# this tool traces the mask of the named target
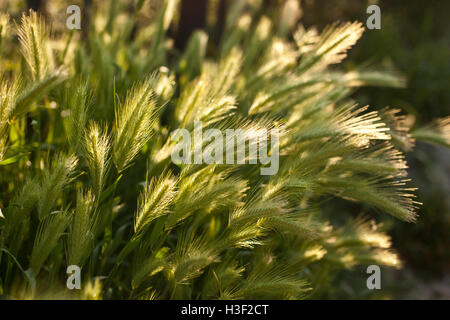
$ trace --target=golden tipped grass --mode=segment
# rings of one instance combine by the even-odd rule
[[[136,213],[134,227],[135,233],[140,233],[154,220],[162,216],[170,213],[170,209],[177,192],[176,191],[177,180],[169,173],[161,175],[159,178],[152,178],[141,194],[138,201],[138,208]]]
[[[80,83],[74,92],[66,92],[66,107],[69,112],[67,127],[67,132],[68,138],[70,145],[74,147],[74,151],[78,151],[79,152],[86,124],[87,124],[89,108],[89,96],[88,89],[86,85]]]
[[[417,129],[412,132],[413,137],[417,139],[429,142],[435,144],[447,146],[450,146],[450,117],[444,117],[446,118],[437,119],[431,124]]]
[[[8,14],[2,13],[0,15],[0,55],[1,53],[3,44],[6,38],[8,37],[9,33],[9,22],[10,18]]]
[[[5,81],[2,81],[2,83],[0,86],[0,163],[3,159],[4,155],[6,151],[8,139],[8,131],[11,123],[13,119],[13,115],[15,107],[16,90],[18,89],[12,86]]]
[[[309,71],[320,71],[325,69],[329,65],[339,63],[346,57],[346,53],[360,38],[364,30],[363,24],[359,22],[348,23],[335,23],[325,28],[319,37],[311,37],[308,41],[311,48],[304,54],[299,68],[302,72]],[[302,40],[300,34],[298,37],[298,42]],[[312,40],[314,44],[311,45]]]
[[[83,191],[79,189],[77,196],[76,208],[72,214],[73,216],[68,239],[68,264],[82,266],[91,253],[94,244],[95,230],[97,223],[95,200],[92,190]]]
[[[29,15],[23,14],[21,20],[20,26],[18,29],[18,34],[22,53],[30,70],[30,72],[34,80],[42,80],[53,67],[53,59],[48,41],[49,30],[42,17],[41,17],[34,11],[30,10]]]
[[[34,245],[31,254],[30,263],[30,267],[33,271],[35,275],[38,275],[45,261],[58,244],[60,239],[70,222],[71,216],[69,212],[65,211],[55,211],[44,217],[40,223],[36,233],[36,237],[34,241]]]
[[[110,153],[111,144],[106,127],[99,125],[95,122],[90,122],[84,133],[83,142],[83,152],[88,162],[89,172],[93,182],[93,188],[98,201],[105,185],[108,171],[110,164]]]
[[[7,211],[5,212],[6,222],[3,237],[10,244],[9,248],[12,253],[15,254],[19,251],[24,241],[30,237],[29,233],[31,224],[32,212],[39,198],[39,183],[34,179],[30,179],[25,182],[16,196],[12,199]]]

